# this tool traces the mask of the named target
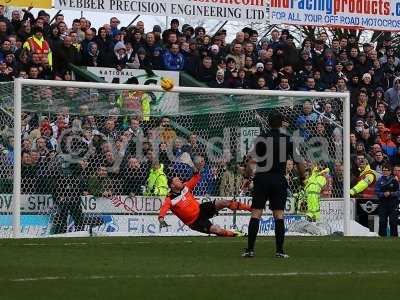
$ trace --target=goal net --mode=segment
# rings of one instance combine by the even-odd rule
[[[343,117],[348,94],[188,88],[176,87],[169,93],[154,85],[139,85],[17,80],[14,85],[4,84],[1,88],[0,113],[0,231],[2,237],[16,236],[43,237],[55,235],[196,235],[173,215],[166,216],[170,227],[159,230],[157,216],[164,197],[168,191],[166,179],[176,175],[187,181],[192,175],[192,167],[195,161],[204,159],[206,165],[201,174],[201,180],[194,190],[195,197],[201,202],[227,198],[251,203],[251,191],[242,191],[244,160],[255,138],[263,131],[268,129],[268,114],[274,111],[280,111],[285,117],[283,129],[295,141],[308,166],[310,175],[315,171],[330,170],[323,174],[324,182],[320,192],[321,196],[320,209],[311,213],[293,161],[287,163],[288,196],[285,221],[289,234],[329,234],[346,231],[346,222],[350,217],[349,205],[344,202],[347,177],[343,170],[348,167],[343,155],[349,133],[348,123]],[[234,226],[247,233],[248,213],[232,214],[229,210],[220,212],[212,221],[228,229]],[[275,230],[271,212],[267,209],[261,222],[260,234],[269,235]],[[22,135],[14,137],[14,130]]]

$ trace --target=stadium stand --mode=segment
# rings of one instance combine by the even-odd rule
[[[162,31],[160,26],[155,26],[151,32],[145,32],[143,20],[129,27],[120,27],[120,21],[114,17],[100,29],[92,28],[90,20],[83,18],[73,20],[72,24],[66,24],[62,14],[57,15],[50,25],[50,15],[41,10],[36,17],[28,11],[13,11],[10,19],[4,16],[4,7],[0,6],[0,82],[6,82],[18,77],[40,79],[72,80],[71,64],[77,66],[111,67],[120,70],[128,67],[149,70],[169,70],[185,72],[200,82],[215,88],[265,89],[350,92],[352,116],[351,152],[353,160],[352,178],[355,182],[359,172],[357,168],[357,155],[364,155],[373,169],[380,173],[383,162],[400,163],[400,76],[400,60],[391,40],[387,39],[375,46],[371,44],[360,45],[352,35],[335,37],[329,42],[326,34],[304,39],[297,48],[293,37],[288,30],[273,30],[270,35],[259,40],[258,32],[247,27],[237,33],[232,41],[227,41],[226,32],[223,28],[212,36],[202,27],[193,28],[190,24],[179,24],[179,20],[173,19],[169,29]],[[23,150],[24,176],[34,176],[43,169],[47,158],[56,154],[57,138],[64,129],[73,126],[68,110],[64,109],[52,119],[35,113],[25,115],[24,123]],[[93,120],[88,117],[82,120],[82,126],[91,127],[117,142],[130,138],[140,129],[148,140],[154,129],[141,119],[122,120],[112,117],[100,120]],[[224,182],[230,179],[236,166],[213,166],[208,169],[208,177]],[[134,156],[125,155],[121,171],[142,169],[148,174],[151,168],[150,158],[143,162],[138,162]],[[106,166],[114,161],[105,140],[99,140],[97,161]],[[4,133],[0,142],[1,165],[10,165],[12,148]],[[176,149],[179,153],[189,153],[186,162],[202,151],[197,145],[194,136],[191,142]],[[225,195],[228,188],[213,180],[211,186],[200,193],[213,195]],[[329,103],[318,109],[328,118],[334,120],[338,117]],[[142,192],[141,187],[146,184],[146,175],[141,175],[139,183],[130,187],[136,195]],[[111,174],[118,179],[122,190],[128,189],[127,177]],[[2,181],[8,177],[7,168],[0,168]],[[332,184],[341,187],[340,178],[333,178]],[[3,192],[9,192],[10,185],[2,184]],[[297,119],[308,123],[310,118]],[[173,167],[166,161],[166,169]],[[337,164],[337,171],[343,167]]]

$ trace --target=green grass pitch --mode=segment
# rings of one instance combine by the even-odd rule
[[[177,238],[150,237],[146,238],[93,238],[0,240],[0,300],[22,300],[133,299],[182,299],[186,300],[241,299],[363,299],[398,299],[400,295],[400,239],[352,238],[323,238],[295,237],[286,239],[286,249],[292,258],[285,260],[274,259],[274,238],[259,238],[256,245],[256,258],[244,259],[239,256],[246,243],[245,238],[187,237]]]

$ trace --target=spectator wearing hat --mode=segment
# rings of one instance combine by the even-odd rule
[[[313,68],[311,60],[310,60],[306,59],[308,60],[303,60],[301,63],[300,70],[299,68],[296,72],[296,86],[300,87],[298,88],[303,88],[307,78],[312,77],[313,73]]]
[[[294,67],[298,65],[299,61],[298,50],[297,52],[296,46],[293,41],[294,37],[291,35],[289,35],[286,40],[284,51],[284,58],[285,56],[284,64],[288,64]]]
[[[117,69],[117,70],[121,70],[125,68],[128,61],[127,53],[125,44],[121,41],[115,44],[114,51],[113,62],[111,66]]]
[[[369,73],[364,73],[362,76],[362,80],[360,84],[360,90],[361,88],[365,90],[370,98],[374,97],[373,96],[373,92],[375,88],[372,83],[372,77],[370,73],[368,72]]]
[[[182,27],[182,36],[183,34],[184,38],[185,36],[187,41],[191,40],[194,35],[194,29],[191,25],[187,24],[184,24]]]
[[[170,23],[170,28],[166,30],[162,33],[162,39],[165,45],[166,43],[167,45],[169,38],[170,34],[175,34],[177,38],[181,35],[181,32],[179,30],[179,20],[177,19],[172,19]]]
[[[285,61],[284,53],[285,45],[283,44],[279,44],[275,49],[272,57],[273,63],[276,69],[279,70],[284,67]]]
[[[154,25],[153,28],[152,32],[153,32],[155,39],[156,42],[161,42],[161,36],[162,30],[160,26],[158,25]]]
[[[137,56],[140,70],[141,69],[152,69],[151,59],[148,56],[145,49],[142,47],[140,47],[137,51]]]
[[[324,65],[324,69],[321,75],[321,79],[325,86],[329,88],[330,87],[334,85],[337,81],[338,76],[337,75],[334,71],[334,61],[332,60],[327,60]]]
[[[384,96],[386,102],[390,111],[394,111],[400,104],[400,77],[395,77],[393,81],[393,87],[388,89],[385,93]]]
[[[335,66],[335,71],[337,75],[338,78],[343,78],[347,83],[348,79],[343,71],[344,71],[344,66],[342,62],[338,61]]]
[[[219,46],[214,44],[209,48],[208,55],[213,59],[213,63],[214,62],[220,61],[220,60],[222,57]]]
[[[34,27],[32,31],[33,35],[27,39],[27,41],[23,44],[23,48],[28,50],[31,53],[38,53],[42,55],[42,56],[46,55],[51,66],[52,64],[52,53],[49,45],[45,39],[44,38],[43,33],[43,29],[39,27]]]
[[[265,68],[264,64],[262,62],[258,62],[255,66],[255,68],[254,76],[253,76],[257,82],[258,78],[266,76],[265,75],[265,71],[264,73]]]
[[[356,61],[355,64],[355,68],[358,72],[359,74],[363,74],[368,73],[368,72],[370,68],[369,63],[368,65],[367,57],[365,53],[361,52],[358,56]]]
[[[343,72],[350,83],[351,77],[355,74],[359,75],[357,74],[359,73],[354,70],[354,64],[352,60],[348,60],[345,62],[343,62],[344,67]]]

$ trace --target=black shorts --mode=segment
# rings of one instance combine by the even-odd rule
[[[200,205],[200,212],[198,218],[189,227],[193,230],[208,234],[210,234],[210,228],[212,225],[211,221],[209,220],[217,214],[217,211],[214,202],[205,202],[201,204]]]
[[[254,183],[252,198],[252,203],[251,207],[255,209],[264,209],[267,201],[269,200],[269,210],[284,210],[286,205],[288,184],[286,178],[279,174],[259,173],[255,175],[253,183]]]

